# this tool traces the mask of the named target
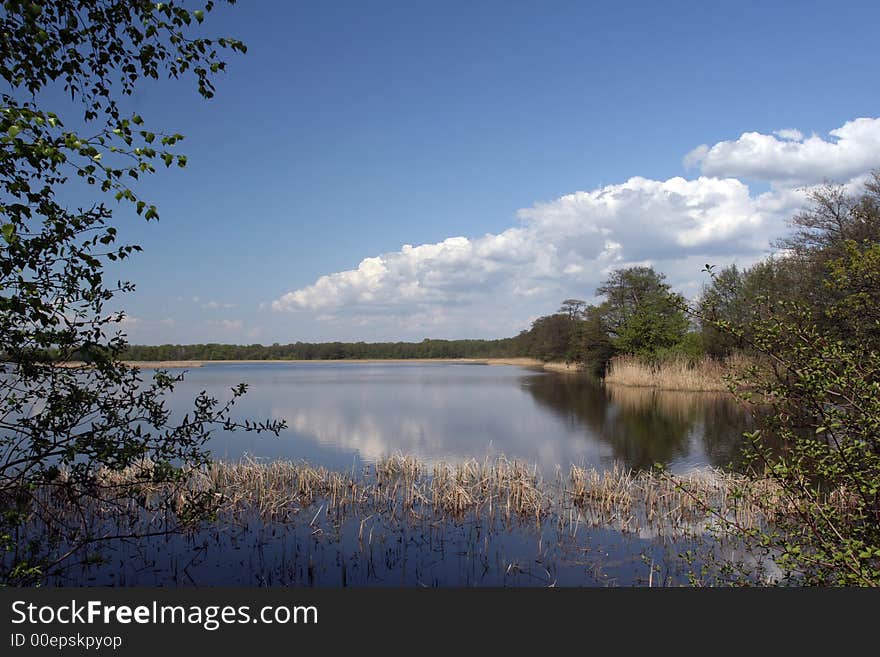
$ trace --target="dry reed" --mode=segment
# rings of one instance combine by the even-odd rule
[[[363,518],[374,515],[442,521],[470,517],[507,522],[552,519],[560,528],[574,523],[638,533],[648,531],[673,536],[700,533],[720,519],[746,528],[758,527],[784,509],[773,483],[715,469],[684,475],[632,471],[617,465],[606,471],[571,466],[567,477],[560,473],[552,480],[544,480],[533,466],[501,456],[491,459],[435,464],[430,468],[412,456],[397,454],[385,458],[359,473],[344,473],[301,461],[244,459],[238,462],[215,462],[193,474],[185,489],[176,490],[175,507],[182,507],[188,496],[215,494],[217,514],[233,521],[255,515],[267,522],[298,522],[302,510],[319,506],[324,515],[338,523],[348,517]],[[102,472],[103,481],[127,491],[132,509],[166,497],[167,490],[149,481],[149,463],[123,473]]]
[[[174,564],[173,581],[190,576],[188,563],[178,564],[179,557],[194,549],[192,560],[210,543],[232,554],[248,543],[248,571],[262,586],[264,575],[287,583],[315,584],[319,565],[326,578],[336,565],[341,568],[342,582],[376,581],[379,572],[395,573],[411,558],[430,571],[449,551],[469,561],[475,569],[464,581],[476,581],[490,570],[504,582],[536,577],[550,585],[554,578],[544,565],[587,563],[598,577],[605,566],[600,552],[590,557],[591,531],[596,528],[615,531],[638,542],[647,539],[671,546],[696,545],[705,540],[716,541],[732,529],[759,528],[773,522],[775,515],[791,511],[773,482],[713,469],[685,475],[632,471],[617,465],[605,471],[573,466],[545,480],[534,466],[502,457],[429,465],[411,456],[396,453],[358,471],[340,472],[301,461],[244,459],[238,462],[216,462],[196,471],[182,486],[152,483],[148,461],[123,472],[102,472],[99,481],[119,493],[113,499],[84,508],[65,505],[61,487],[46,487],[39,495],[42,505],[54,507],[72,523],[82,523],[82,533],[152,534],[176,525],[176,512],[191,499],[214,499],[213,521],[177,529],[187,548],[162,556]],[[534,539],[537,549],[534,561],[498,561],[497,542],[513,534]],[[278,564],[269,566],[264,547],[281,544]],[[36,512],[30,530],[36,534],[48,531]],[[131,554],[146,554],[146,544],[136,540]],[[150,560],[166,550],[159,541]],[[138,569],[129,576],[141,582]]]
[[[671,390],[696,392],[701,391],[728,391],[728,385],[724,377],[731,373],[744,369],[748,363],[744,357],[735,356],[722,361],[709,358],[704,358],[695,362],[683,357],[665,358],[653,364],[636,356],[624,355],[613,358],[609,364],[605,379],[606,383],[610,383],[629,386],[650,387]]]

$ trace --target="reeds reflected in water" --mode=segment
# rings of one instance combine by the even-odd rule
[[[604,472],[573,466],[546,480],[534,466],[502,457],[427,465],[410,456],[397,453],[359,472],[343,472],[294,461],[215,462],[192,478],[188,494],[214,493],[217,501],[214,519],[169,535],[108,543],[101,551],[83,551],[47,577],[49,584],[184,585],[192,584],[235,585],[578,585],[684,583],[693,564],[680,561],[678,554],[701,545],[719,546],[717,538],[706,533],[721,517],[755,528],[768,521],[766,504],[751,504],[749,494],[773,495],[771,484],[714,469],[678,476],[615,467]],[[174,523],[173,509],[150,508],[150,500],[162,498],[150,483],[138,483],[138,501],[75,510],[84,532],[153,533]],[[44,530],[36,514],[29,529],[35,536]],[[42,503],[53,504],[54,488],[46,490]],[[127,473],[105,474],[108,481],[125,479]],[[660,569],[645,570],[646,557]]]

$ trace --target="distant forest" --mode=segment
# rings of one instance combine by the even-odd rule
[[[343,342],[311,343],[298,342],[289,344],[253,345],[207,344],[175,345],[168,344],[156,346],[130,345],[123,355],[124,359],[136,361],[155,360],[159,361],[180,360],[279,360],[392,359],[459,358],[485,358],[521,355],[516,338],[494,340],[448,340],[428,339],[418,342],[347,343]]]

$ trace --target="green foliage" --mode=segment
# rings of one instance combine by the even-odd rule
[[[519,336],[516,341],[520,351],[523,355],[546,361],[566,361],[571,359],[570,352],[578,321],[567,313],[559,313],[538,318],[533,322],[529,331]]]
[[[735,530],[756,560],[726,563],[724,572],[736,582],[748,581],[767,558],[782,570],[778,581],[795,584],[880,586],[880,329],[880,254],[878,177],[875,173],[861,196],[849,197],[836,187],[813,196],[813,206],[795,218],[796,233],[784,243],[791,250],[786,258],[763,263],[746,272],[728,298],[720,294],[727,285],[716,275],[697,312],[705,329],[709,327],[750,351],[753,365],[732,380],[732,391],[759,409],[759,430],[750,434],[747,455],[756,478],[768,477],[774,486],[756,499],[772,522],[760,530],[744,530],[732,518],[719,518],[722,530]]]
[[[163,401],[179,379],[159,371],[151,382],[118,361],[126,341],[117,328],[124,315],[104,309],[117,293],[133,289],[130,283],[107,284],[102,273],[105,262],[123,260],[140,249],[135,245],[117,245],[111,210],[100,201],[85,209],[67,207],[58,197],[74,180],[85,184],[97,198],[108,195],[131,204],[147,221],[158,217],[157,209],[128,185],[155,170],[155,161],[186,166],[186,158],[174,151],[182,135],[149,131],[142,116],[122,113],[118,99],[131,94],[141,79],[192,76],[202,97],[214,95],[212,76],[225,68],[217,49],[246,50],[236,39],[194,39],[189,26],[205,18],[172,2],[155,4],[138,0],[9,2],[3,2],[0,75],[5,83],[0,110],[0,284],[0,374],[0,502],[4,511],[0,525],[0,582],[35,582],[51,570],[89,554],[90,546],[116,538],[111,530],[68,525],[56,508],[44,504],[47,490],[70,506],[86,510],[118,499],[126,484],[108,484],[108,475],[147,466],[153,483],[165,484],[166,498],[149,504],[171,506],[188,473],[209,458],[204,446],[212,426],[278,431],[278,424],[235,423],[230,417],[231,404],[246,389],[239,385],[226,405],[203,393],[189,415],[174,422]],[[185,503],[173,504],[179,518],[196,518],[209,507],[212,497],[207,495],[190,495]],[[45,91],[61,88],[70,96],[70,104],[53,110],[38,104]],[[83,113],[72,121],[88,127],[88,136],[69,130],[60,110],[72,107]],[[87,362],[86,367],[64,367],[74,356]]]
[[[782,492],[782,504],[775,498],[769,511],[775,511],[773,525],[749,539],[753,546],[769,552],[783,571],[784,579],[796,584],[845,585],[880,585],[880,352],[863,344],[841,341],[813,322],[811,310],[796,302],[780,302],[767,318],[758,318],[751,323],[751,347],[763,357],[738,379],[738,395],[771,410],[762,414],[761,430],[750,435],[750,458],[757,474],[770,477]]]
[[[743,293],[744,281],[747,275],[739,270],[735,264],[712,276],[711,283],[705,285],[698,303],[700,315],[709,319],[701,323],[701,336],[703,348],[706,354],[718,358],[726,357],[745,346],[742,341],[728,332],[716,329],[713,323],[720,321],[729,322],[739,320],[747,310],[749,301]]]
[[[681,296],[671,292],[664,280],[664,275],[656,272],[651,267],[633,267],[615,271],[597,290],[597,295],[603,295],[607,299],[596,309],[617,352],[651,357],[663,349],[669,349],[680,343],[687,332],[688,322],[683,309],[684,301]]]
[[[712,276],[710,282],[705,285],[697,302],[698,314],[701,318],[701,335],[706,353],[714,357],[723,358],[748,349],[747,343],[744,339],[725,330],[718,330],[715,324],[726,325],[734,324],[743,325],[755,314],[765,315],[770,305],[791,297],[798,275],[791,261],[781,261],[772,257],[745,270],[740,270],[734,265],[717,272],[708,264],[705,270]]]
[[[692,331],[687,331],[678,342],[669,347],[661,348],[655,352],[654,358],[659,361],[666,359],[683,358],[691,364],[695,363],[702,359],[706,354],[703,338],[699,333]]]
[[[681,296],[670,291],[662,275],[647,267],[633,267],[614,271],[595,293],[606,298],[599,306],[591,306],[578,299],[565,299],[558,313],[538,318],[531,327],[510,342],[511,355],[529,356],[546,361],[574,362],[598,376],[603,376],[610,359],[618,353],[636,354],[653,360],[666,355],[684,355],[695,359],[702,355],[702,349],[697,339],[688,332],[688,320],[684,311],[685,301]]]
[[[839,258],[828,262],[829,276],[825,283],[826,288],[834,295],[834,300],[826,311],[828,323],[840,337],[851,343],[860,343],[880,348],[880,242],[865,242],[860,244],[849,239],[845,244],[846,253]]]
[[[616,349],[603,324],[602,317],[595,307],[591,306],[584,313],[583,321],[579,322],[573,337],[574,342],[570,350],[572,360],[579,363],[588,371],[598,377],[604,376],[607,365],[615,354]]]

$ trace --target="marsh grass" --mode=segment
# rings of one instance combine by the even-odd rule
[[[606,383],[630,386],[658,388],[668,390],[697,392],[706,391],[725,391],[729,389],[724,376],[745,369],[749,363],[746,358],[739,356],[733,356],[723,361],[707,358],[694,361],[684,357],[671,357],[652,362],[636,356],[625,355],[614,357],[609,364],[605,377]]]
[[[707,469],[680,476],[661,472],[636,472],[617,465],[605,471],[571,465],[567,477],[558,469],[555,479],[545,480],[534,466],[500,456],[480,461],[472,459],[452,464],[443,461],[429,466],[410,455],[395,454],[355,472],[343,472],[309,464],[304,461],[243,459],[237,462],[218,461],[191,474],[187,487],[178,490],[170,505],[153,506],[150,500],[163,500],[166,484],[151,483],[148,463],[120,472],[103,471],[100,476],[105,485],[117,486],[122,494],[111,503],[88,511],[96,515],[113,515],[133,507],[171,514],[186,505],[188,496],[210,494],[216,498],[215,513],[232,517],[254,514],[264,520],[298,520],[302,512],[319,504],[328,513],[394,512],[402,517],[460,518],[466,515],[500,518],[508,522],[562,517],[573,509],[588,515],[593,526],[607,525],[622,517],[637,517],[648,525],[664,524],[674,533],[677,518],[696,520],[706,517],[708,506],[722,513],[737,512],[749,527],[763,521],[754,498],[760,495],[764,503],[773,490],[770,480],[759,480],[717,469]],[[46,488],[42,493],[42,504],[63,504],[63,484]],[[638,531],[641,526],[633,524],[629,530]],[[775,506],[780,500],[773,498],[769,506]]]
[[[569,475],[572,503],[596,526],[614,525],[618,530],[641,532],[646,529],[678,535],[704,534],[709,526],[718,527],[722,525],[748,530],[766,526],[776,514],[786,510],[781,492],[772,480],[753,478],[716,469],[703,470],[684,475],[672,475],[662,472],[643,472],[638,474],[616,467],[606,472],[572,467]]]
[[[658,472],[635,472],[616,466],[606,471],[573,466],[546,480],[533,465],[502,457],[431,464],[397,453],[359,470],[337,471],[299,461],[243,459],[237,462],[215,462],[193,473],[168,504],[160,505],[166,491],[151,481],[149,462],[122,472],[102,472],[103,484],[119,488],[120,494],[112,504],[69,511],[67,521],[78,526],[80,536],[135,536],[123,547],[107,542],[107,549],[73,553],[75,567],[47,574],[47,582],[71,584],[86,580],[114,584],[235,583],[249,585],[368,585],[391,581],[412,584],[553,584],[561,578],[566,583],[644,583],[640,555],[650,553],[652,564],[663,564],[665,575],[647,574],[650,582],[683,583],[676,555],[702,543],[716,545],[727,530],[764,527],[787,508],[771,482],[713,469],[679,476]],[[207,495],[214,500],[212,518],[192,523],[177,513],[187,507],[188,498]],[[40,503],[64,509],[63,485],[41,490]],[[52,533],[36,512],[28,529],[31,535]],[[72,547],[58,545],[60,553]]]

